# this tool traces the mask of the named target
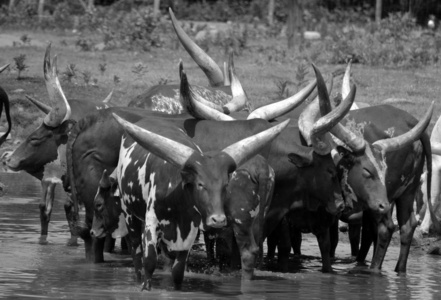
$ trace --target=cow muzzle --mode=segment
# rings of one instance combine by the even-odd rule
[[[334,197],[333,201],[329,201],[326,209],[330,214],[335,215],[341,214],[344,210],[345,208],[345,204],[344,200],[341,195],[335,194],[334,193]]]
[[[218,228],[225,227],[227,224],[227,219],[225,215],[226,214],[213,214],[208,217],[206,222],[208,227]]]
[[[378,213],[379,214],[386,214],[390,210],[390,206],[389,202],[379,201],[378,202],[371,206],[370,209],[374,212]]]

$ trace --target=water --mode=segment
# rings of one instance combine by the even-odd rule
[[[182,291],[173,291],[170,273],[160,270],[155,271],[152,291],[140,293],[140,285],[134,281],[134,275],[130,256],[118,254],[105,254],[105,264],[88,264],[84,258],[84,245],[73,247],[65,246],[69,236],[67,223],[64,216],[62,191],[57,187],[56,193],[57,197],[52,215],[47,246],[38,244],[40,226],[38,204],[40,193],[39,182],[24,174],[10,173],[0,173],[0,181],[7,186],[7,193],[0,198],[0,299],[147,299],[258,299],[403,299],[437,299],[441,291],[440,278],[441,264],[438,256],[410,254],[407,275],[398,276],[393,270],[398,256],[398,247],[390,247],[380,275],[367,274],[367,267],[358,267],[344,259],[349,257],[349,245],[341,242],[337,249],[337,262],[333,265],[336,274],[324,274],[320,272],[321,265],[317,243],[312,235],[307,235],[302,246],[303,253],[313,257],[300,261],[300,268],[295,268],[292,273],[281,273],[265,271],[256,271],[256,280],[249,282],[242,282],[238,276],[207,275],[187,272],[184,279]]]

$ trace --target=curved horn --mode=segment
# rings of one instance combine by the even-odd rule
[[[352,61],[351,59],[348,63],[347,67],[342,80],[342,87],[341,91],[342,99],[345,99],[349,93],[351,88],[350,86],[350,82],[351,70]]]
[[[107,169],[104,169],[100,180],[99,185],[101,188],[110,188],[111,186],[111,182],[108,174]]]
[[[231,84],[229,75],[228,70],[229,69],[226,62],[224,62],[223,66],[224,82],[224,86],[230,86]]]
[[[287,126],[290,120],[288,119],[281,123],[266,130],[237,142],[221,151],[227,154],[234,160],[237,168],[258,153],[265,146],[275,138],[276,138],[281,131]]]
[[[330,129],[331,133],[345,144],[354,152],[360,152],[364,150],[366,145],[364,138],[358,136],[339,123],[336,123],[334,127]],[[313,65],[317,80],[317,89],[319,98],[321,115],[326,116],[332,110],[328,91],[324,88],[325,84],[323,77],[318,69]],[[350,100],[348,98],[355,97],[355,89],[354,91],[354,95],[351,95],[351,88],[343,101],[340,105],[341,106],[348,101],[352,101],[353,104],[354,99]],[[346,106],[344,109],[346,110]]]
[[[194,117],[198,119],[214,120],[225,121],[234,120],[233,118],[210,107],[206,105],[195,99],[195,93],[192,92],[187,79],[186,73],[182,69],[182,73],[180,87],[180,100],[183,107],[186,111]]]
[[[8,68],[10,64],[6,64],[6,65],[0,68],[0,73],[1,73]]]
[[[52,108],[50,112],[44,119],[44,124],[51,127],[56,127],[69,118],[71,113],[71,109],[63,92],[57,75],[57,57],[55,55],[51,64],[50,57],[51,44],[49,44],[46,50],[44,61],[44,76],[46,84],[47,91],[49,95],[49,99]]]
[[[229,114],[233,112],[241,110],[246,106],[248,111],[251,106],[250,102],[240,82],[235,73],[234,65],[232,62],[232,58],[233,54],[231,52],[230,54],[229,75],[231,79],[231,84],[232,100],[223,106],[224,113]]]
[[[25,95],[26,98],[30,101],[39,109],[46,114],[47,114],[51,111],[51,107],[43,103],[28,95]]]
[[[322,117],[315,122],[316,119],[319,115],[319,111],[324,112],[330,110],[329,96],[328,89],[332,90],[332,76],[327,88],[319,70],[313,65],[317,80],[317,88],[319,97],[309,104],[299,117],[299,128],[308,145],[312,145],[316,153],[323,155],[328,154],[332,148],[330,141],[330,137],[326,133],[332,129],[345,115],[349,110],[355,98],[355,87],[354,85],[353,90],[349,97],[334,111]],[[323,101],[323,97],[325,97],[325,101]],[[322,101],[318,102],[320,98]]]
[[[123,119],[114,113],[112,113],[114,117],[130,136],[141,146],[152,153],[173,164],[179,167],[183,166],[189,158],[196,151],[185,145],[149,131],[131,123]]]
[[[254,119],[259,118],[267,120],[271,120],[281,116],[289,112],[297,107],[305,101],[314,89],[318,80],[313,80],[304,88],[294,95],[286,99],[267,105],[260,107],[255,110],[249,115],[247,119]]]
[[[189,38],[189,37],[178,23],[171,8],[169,8],[169,12],[173,26],[178,37],[181,43],[193,59],[196,62],[206,75],[209,81],[211,86],[220,86],[224,83],[224,79],[222,71],[219,66],[215,63],[213,59]]]
[[[384,139],[377,141],[373,143],[373,147],[375,147],[385,153],[397,150],[406,146],[412,143],[420,137],[427,127],[429,125],[433,111],[434,105],[434,101],[432,101],[431,105],[424,116],[412,129],[405,133],[396,137]]]
[[[114,89],[113,87],[111,91],[106,98],[101,102],[105,103],[109,103],[113,94],[114,90]]]

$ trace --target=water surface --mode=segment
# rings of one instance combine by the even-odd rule
[[[321,265],[318,247],[314,236],[307,234],[302,246],[303,253],[314,257],[301,260],[300,267],[289,273],[283,273],[264,271],[256,271],[256,280],[249,282],[241,282],[240,277],[233,275],[209,275],[186,272],[181,291],[173,291],[170,273],[160,270],[155,271],[152,291],[140,293],[140,285],[134,281],[134,273],[130,257],[126,255],[105,253],[106,262],[102,264],[88,264],[84,258],[84,246],[81,242],[77,247],[66,246],[69,234],[63,208],[64,194],[58,186],[56,192],[57,197],[54,207],[47,245],[39,245],[38,240],[40,233],[39,208],[40,183],[28,175],[16,173],[0,173],[0,181],[6,185],[7,191],[0,199],[0,298],[5,299],[189,299],[360,299],[439,299],[441,291],[441,263],[438,256],[410,254],[407,275],[398,276],[393,270],[398,256],[398,247],[390,247],[380,275],[367,274],[367,267],[357,267],[345,259],[349,257],[349,245],[341,242],[336,250],[338,259],[334,265],[335,274],[324,274],[320,272]]]

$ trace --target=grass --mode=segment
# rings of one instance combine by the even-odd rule
[[[30,44],[13,47],[3,47],[0,65],[13,62],[13,58],[22,54],[26,55],[26,64],[30,67],[22,74],[23,80],[17,80],[17,71],[13,69],[0,75],[1,85],[10,95],[13,114],[17,123],[14,124],[17,137],[24,136],[39,124],[37,119],[29,124],[20,121],[20,115],[34,113],[41,117],[41,113],[31,110],[26,104],[25,93],[44,101],[47,96],[43,78],[43,58],[45,49],[43,45],[48,41],[52,42],[52,55],[58,54],[58,66],[60,77],[69,64],[75,64],[78,76],[70,82],[62,79],[61,83],[67,98],[78,98],[101,100],[115,87],[112,103],[124,106],[132,99],[152,86],[165,80],[169,83],[178,83],[178,61],[182,59],[191,84],[208,85],[205,76],[182,48],[175,50],[170,45],[160,49],[153,48],[151,52],[133,52],[121,50],[85,52],[75,47],[76,37],[68,33],[59,35],[42,32],[28,32],[8,31],[7,35],[16,36],[18,41],[24,33],[31,38]],[[437,103],[441,93],[441,70],[436,66],[413,69],[396,69],[374,68],[354,63],[352,73],[357,86],[357,101],[372,104],[381,104],[386,98],[402,98],[412,102],[393,104],[420,118],[432,100],[436,102],[435,110],[429,130],[433,127],[441,112],[441,107]],[[306,60],[297,57],[296,52],[285,49],[285,40],[267,40],[265,41],[253,41],[254,45],[270,45],[274,43],[288,52],[287,58],[283,61],[270,60],[265,52],[255,52],[253,47],[244,51],[242,55],[235,57],[235,65],[238,76],[249,97],[259,106],[274,100],[280,92],[277,85],[281,81],[296,81],[299,63],[309,65]],[[210,48],[210,54],[220,66],[227,59],[222,48],[217,52]],[[344,68],[344,65],[327,65],[319,64],[318,66],[325,75],[339,68]],[[132,70],[141,64],[149,71],[134,74]],[[80,73],[90,72],[91,80],[87,86]],[[306,79],[313,79],[313,68],[307,67]],[[340,81],[336,80],[333,93],[339,92]],[[115,83],[115,76],[119,77],[121,82]],[[103,64],[107,65],[105,71],[100,68]],[[1,122],[5,122],[3,117]]]

